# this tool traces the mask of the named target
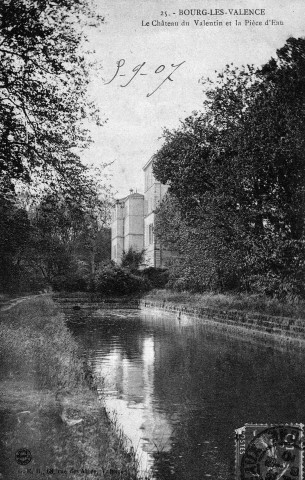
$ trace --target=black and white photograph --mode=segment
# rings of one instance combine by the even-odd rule
[[[105,0],[0,0],[0,480],[304,480],[305,412],[305,0]]]

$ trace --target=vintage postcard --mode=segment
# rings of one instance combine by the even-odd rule
[[[305,356],[304,302],[305,110],[305,0],[163,0],[96,0],[92,11],[90,0],[2,0],[0,7],[0,164],[1,170],[0,271],[0,389],[0,479],[7,480],[145,480],[304,480]]]

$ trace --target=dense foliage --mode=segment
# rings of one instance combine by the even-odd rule
[[[103,197],[95,198],[95,202],[90,206],[89,201],[70,203],[59,193],[49,192],[41,200],[39,204],[28,212],[16,202],[9,202],[2,206],[1,217],[2,234],[0,244],[0,286],[2,291],[23,291],[40,290],[48,286],[52,286],[69,290],[82,289],[93,281],[96,273],[102,265],[110,261],[111,237],[108,221],[110,206],[108,198]]]
[[[150,288],[155,289],[161,289],[165,288],[168,282],[169,278],[169,273],[167,268],[162,268],[148,267],[141,271],[141,275],[145,280],[149,282],[150,286]]]
[[[144,259],[144,250],[139,251],[135,250],[131,247],[125,252],[124,250],[121,261],[121,266],[128,269],[133,273],[137,272],[141,264],[143,263]]]
[[[92,0],[6,0],[0,4],[0,211],[1,215],[0,258],[0,289],[5,291],[38,289],[57,281],[64,276],[68,283],[75,283],[78,278],[94,276],[96,269],[101,262],[109,259],[109,232],[106,228],[108,223],[111,193],[105,178],[104,169],[106,165],[102,165],[98,173],[81,163],[81,151],[91,143],[88,131],[89,120],[100,124],[98,112],[87,93],[92,67],[86,47],[86,33],[91,28],[96,28],[104,21],[96,15]]]
[[[99,19],[90,12],[89,0],[9,0],[1,2],[0,9],[0,160],[0,183],[3,190],[13,190],[16,180],[30,182],[37,175],[43,180],[60,182],[70,190],[75,189],[84,168],[78,156],[73,149],[85,147],[89,140],[84,123],[85,119],[92,118],[98,121],[97,113],[87,94],[90,66],[81,47],[84,43],[84,25],[89,22],[97,24]]]
[[[22,273],[21,260],[24,254],[31,236],[31,227],[27,212],[24,208],[20,208],[17,204],[6,199],[2,199],[0,203],[0,291],[8,291],[18,289],[21,282]],[[34,285],[31,285],[32,277],[27,279],[27,284],[30,289]]]
[[[156,233],[162,241],[180,254],[173,262],[171,269],[171,287],[203,291],[209,289],[223,290],[236,289],[281,295],[294,294],[304,294],[305,268],[304,218],[305,205],[305,40],[290,38],[282,49],[278,50],[276,59],[272,59],[259,70],[249,66],[238,69],[229,65],[214,82],[205,81],[206,96],[203,112],[195,113],[184,121],[179,129],[174,131],[164,131],[164,146],[156,153],[154,164],[154,172],[158,180],[169,185],[169,194],[160,210]]]
[[[138,294],[149,290],[150,286],[149,282],[137,273],[132,273],[130,270],[122,268],[118,266],[110,264],[108,267],[103,268],[97,276],[95,283],[95,291],[106,296],[120,296]]]

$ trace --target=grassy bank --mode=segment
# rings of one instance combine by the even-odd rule
[[[193,307],[198,308],[203,307],[218,308],[228,310],[237,310],[253,312],[276,316],[290,317],[295,318],[305,318],[305,301],[295,298],[282,302],[276,299],[260,295],[236,294],[215,294],[211,293],[201,294],[194,294],[187,292],[176,292],[169,290],[153,290],[144,296],[146,300],[165,302]]]
[[[23,478],[25,474],[30,476],[31,480],[44,476],[56,479],[135,479],[137,475],[135,457],[124,449],[124,438],[109,420],[101,403],[98,399],[96,392],[89,388],[85,378],[86,374],[78,346],[67,328],[64,317],[48,295],[27,298],[0,311],[0,360],[1,364],[0,379],[0,438],[1,442],[0,455],[0,478],[7,480]],[[16,451],[23,448],[29,450],[33,458],[28,465],[19,465],[15,458]]]

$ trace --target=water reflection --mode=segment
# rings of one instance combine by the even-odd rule
[[[132,359],[126,358],[125,353],[117,346],[107,355],[95,359],[95,372],[104,379],[103,386],[103,392],[107,392],[105,401],[107,409],[110,413],[114,413],[126,436],[130,439],[131,443],[137,451],[141,461],[142,470],[147,471],[152,464],[153,453],[157,451],[166,451],[170,449],[170,440],[172,429],[165,413],[155,409],[153,403],[154,375],[154,367],[155,353],[153,337],[143,338],[139,356]]]
[[[97,311],[87,319],[86,325],[76,330],[96,371],[104,380],[103,388],[107,409],[115,412],[119,423],[137,451],[144,470],[150,466],[156,479],[193,480],[207,478],[226,480],[233,474],[234,454],[233,430],[247,422],[304,422],[305,378],[303,372],[304,357],[293,350],[279,351],[213,331],[211,326],[166,314],[156,315],[125,311]]]

